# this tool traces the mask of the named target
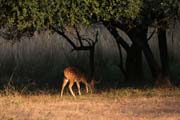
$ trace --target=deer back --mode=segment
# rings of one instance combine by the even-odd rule
[[[78,80],[80,82],[88,81],[87,80],[85,74],[78,69],[74,67],[68,67],[64,69],[64,75],[68,80],[72,81],[73,79],[73,81]]]

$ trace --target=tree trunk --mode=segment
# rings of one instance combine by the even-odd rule
[[[141,83],[143,78],[142,67],[142,57],[141,52],[142,50],[144,54],[150,69],[154,80],[153,82],[156,84],[155,81],[159,81],[163,80],[168,81],[169,77],[168,79],[167,76],[162,75],[165,73],[170,73],[166,70],[169,70],[168,66],[170,65],[166,64],[168,61],[167,53],[166,52],[161,55],[161,60],[163,61],[162,65],[164,70],[162,71],[161,67],[158,63],[154,57],[150,47],[149,46],[147,38],[148,26],[140,25],[137,26],[129,31],[125,31],[128,36],[129,36],[133,43],[133,44],[130,48],[124,40],[121,40],[121,38],[117,33],[115,27],[116,29],[117,25],[120,30],[122,25],[114,24],[110,26],[108,22],[107,24],[103,23],[106,27],[114,37],[115,39],[120,40],[119,45],[120,43],[125,50],[126,50],[127,54],[126,68],[127,78],[128,81],[138,80],[138,78]],[[167,43],[163,43],[161,47],[163,49],[162,52],[166,49],[167,50]],[[164,56],[166,60],[164,62]],[[121,29],[124,30],[124,28]],[[116,26],[113,26],[114,25]]]
[[[158,63],[155,59],[151,50],[148,43],[145,43],[143,47],[143,52],[147,61],[151,71],[152,75],[154,79],[157,79],[158,77],[161,73],[161,69]]]
[[[90,56],[89,54],[90,59],[89,57],[90,63],[90,74],[91,80],[94,79],[94,65],[95,67],[94,58],[94,48],[96,47],[92,47],[90,50]]]
[[[109,24],[104,24],[105,26],[113,36],[116,41],[118,47],[119,53],[120,55],[121,53],[121,52],[119,48],[120,44],[126,51],[127,55],[126,63],[126,67],[125,69],[122,67],[120,68],[125,77],[127,85],[134,86],[138,87],[137,86],[141,85],[143,77],[142,66],[142,51],[141,47],[137,46],[137,44],[134,44],[130,47],[122,38],[118,33],[116,29],[116,26],[109,26]],[[117,85],[120,86],[122,85]],[[121,61],[120,62],[121,64]]]
[[[131,36],[132,41],[142,48],[144,54],[150,69],[152,74],[152,76],[154,80],[153,82],[156,84],[156,81],[158,81],[162,79],[162,71],[161,67],[156,60],[157,59],[155,59],[150,47],[149,46],[147,39],[147,37],[148,27],[138,26],[129,32],[129,34],[130,38]],[[133,39],[137,37],[138,37],[138,39]]]
[[[137,45],[133,44],[130,48],[127,53],[126,66],[126,71],[128,75],[127,76],[127,82],[133,85],[134,86],[139,87],[137,86],[142,86],[143,82],[143,78],[142,65],[142,52],[141,47],[140,49]]]
[[[169,64],[168,53],[166,34],[166,30],[162,28],[159,28],[158,31],[158,40],[159,44],[160,58],[161,63],[162,71],[160,78],[156,80],[155,84],[157,85],[155,86],[166,87],[171,87],[172,85],[170,81],[170,69]]]

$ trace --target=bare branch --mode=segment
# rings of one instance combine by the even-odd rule
[[[73,52],[75,50],[89,50],[93,49],[98,40],[98,32],[97,30],[96,36],[96,40],[95,41],[90,38],[84,38],[81,36],[80,36],[79,32],[75,26],[77,37],[79,38],[75,38],[79,40],[80,44],[80,46],[75,46],[77,45],[73,42],[72,41],[69,37],[65,34],[63,26],[62,28],[59,28],[52,26],[52,29],[67,40],[69,44],[73,47],[71,51]],[[82,40],[84,40],[90,45],[84,46],[83,44]]]
[[[85,41],[90,45],[88,46],[93,46],[97,43],[98,39],[98,35],[99,35],[98,31],[96,32],[96,36],[95,40],[93,40],[90,38],[83,38],[81,39]]]
[[[121,69],[123,76],[124,74],[125,79],[127,79],[127,74],[125,69],[123,65],[123,56],[121,46],[120,44],[116,44],[118,45],[119,53],[120,62],[119,67]]]
[[[57,28],[53,26],[52,25],[52,29],[60,35],[64,37],[69,43],[73,48],[74,49],[76,49],[76,46],[72,41],[65,33],[63,28],[61,28],[61,31]]]
[[[156,31],[156,27],[153,32],[151,34],[147,39],[148,42],[151,38],[152,38]]]
[[[115,27],[112,27],[115,26],[118,28],[124,31],[128,31],[125,29],[121,29],[124,27],[118,26],[115,25],[119,25],[118,24],[114,22],[113,25],[114,26],[109,25],[109,23],[105,22],[103,22],[103,24],[112,35],[113,35],[114,39],[117,39],[118,40],[118,44],[122,44],[120,45],[127,51],[130,47],[126,41],[124,41],[124,40],[119,34]]]
[[[76,26],[74,24],[74,26],[76,33],[76,34],[78,38],[78,40],[80,44],[80,46],[83,46],[82,39],[82,37],[80,35],[78,30]]]
[[[92,44],[93,43],[89,42],[93,40],[89,38],[83,38],[81,39],[85,41],[90,45],[88,46],[92,46]]]
[[[99,32],[97,30],[96,35],[95,43],[94,41],[93,44],[94,46],[98,41]]]

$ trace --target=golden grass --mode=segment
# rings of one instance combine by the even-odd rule
[[[78,95],[76,99],[69,95],[65,94],[62,99],[58,93],[53,95],[45,93],[31,95],[13,94],[3,94],[3,91],[0,95],[0,120],[61,120],[178,120],[180,117],[180,90],[178,89],[171,90],[165,89],[148,89],[144,90],[136,89],[122,89],[118,90],[110,90],[109,92],[105,92],[93,94],[90,94],[79,96]]]

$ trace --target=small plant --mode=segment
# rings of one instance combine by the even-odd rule
[[[6,86],[4,86],[4,88],[1,92],[2,95],[7,95],[5,96],[12,95],[19,95],[19,93],[15,88],[13,85],[9,84]]]

